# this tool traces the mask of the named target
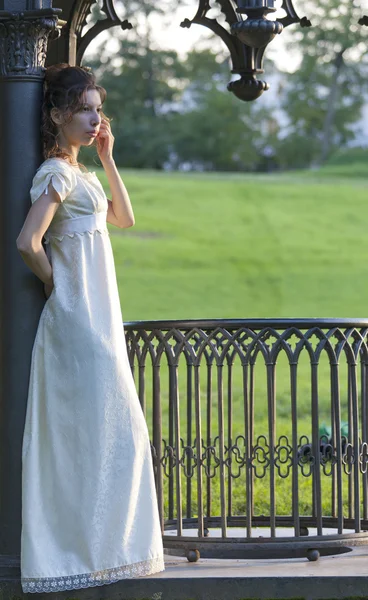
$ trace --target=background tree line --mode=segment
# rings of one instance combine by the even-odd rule
[[[95,54],[84,61],[97,72],[99,82],[109,91],[104,109],[113,120],[115,159],[120,166],[130,168],[248,171],[301,168],[323,164],[337,148],[345,147],[354,140],[356,124],[360,121],[367,94],[367,56],[368,42],[366,28],[357,25],[362,11],[350,0],[312,0],[305,9],[312,17],[313,27],[308,29],[288,28],[283,34],[288,51],[300,55],[300,64],[293,74],[279,71],[269,58],[265,65],[268,77],[272,73],[277,89],[272,104],[263,100],[269,92],[253,103],[243,103],[226,90],[226,86],[231,77],[229,57],[226,47],[215,53],[209,48],[190,51],[184,59],[174,50],[162,50],[155,44],[151,16],[160,12],[161,19],[170,18],[170,4],[162,1],[159,6],[146,0],[124,2],[124,17],[131,19],[140,16],[140,27],[127,33],[114,28],[108,33],[114,40],[116,50],[111,54],[103,44]],[[92,19],[102,18],[96,3]]]

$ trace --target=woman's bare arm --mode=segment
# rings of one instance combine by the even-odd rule
[[[107,222],[112,224],[121,228],[127,228],[133,226],[135,223],[133,211],[128,192],[120,176],[114,160],[112,158],[110,161],[106,161],[103,165],[108,181],[112,195],[112,200],[108,200]]]
[[[43,281],[46,285],[53,286],[53,279],[52,268],[42,245],[42,239],[44,234],[48,228],[57,210],[60,203],[59,195],[50,183],[48,187],[48,194],[44,193],[34,202],[29,211],[16,241],[17,247],[25,263],[41,281]]]

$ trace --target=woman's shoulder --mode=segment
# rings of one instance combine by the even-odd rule
[[[62,169],[69,169],[73,171],[73,172],[77,171],[79,167],[75,166],[70,163],[65,159],[58,157],[49,157],[42,162],[38,169],[45,168],[54,167]]]
[[[77,179],[78,169],[72,165],[67,161],[58,157],[49,157],[40,164],[36,171],[35,176],[36,178],[45,177],[49,175],[54,174],[58,176],[63,177],[70,181],[72,185],[76,185]]]
[[[33,178],[31,190],[30,190],[32,201],[35,201],[48,185],[51,179],[52,180],[53,186],[59,194],[61,200],[64,200],[73,190],[77,185],[77,179],[78,181],[76,170],[63,159],[59,159],[58,157],[50,157],[43,161],[37,170]]]

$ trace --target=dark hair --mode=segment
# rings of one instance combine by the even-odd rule
[[[107,95],[105,88],[97,84],[95,76],[89,67],[72,66],[66,63],[59,63],[50,66],[45,70],[44,89],[44,94],[42,108],[41,130],[43,141],[43,156],[45,160],[51,157],[58,157],[63,158],[72,164],[72,157],[60,148],[57,141],[58,128],[51,118],[51,111],[54,107],[60,110],[64,119],[64,123],[68,123],[72,119],[73,114],[82,109],[84,103],[83,98],[84,92],[90,89],[95,89],[99,92],[101,99],[101,104],[103,104]],[[111,120],[101,111],[102,117],[109,121]],[[77,164],[85,169],[85,165]],[[97,143],[95,139],[93,143]]]

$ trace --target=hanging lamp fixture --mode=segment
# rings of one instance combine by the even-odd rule
[[[265,90],[269,89],[269,83],[257,79],[257,75],[263,73],[263,57],[267,46],[287,25],[298,23],[304,28],[312,25],[306,17],[299,18],[294,8],[291,0],[283,0],[281,7],[286,13],[285,17],[272,21],[267,19],[267,14],[277,10],[274,6],[274,0],[235,0],[216,0],[220,6],[230,30],[225,29],[217,20],[206,16],[211,7],[209,0],[199,0],[198,11],[192,20],[186,19],[181,23],[182,27],[190,27],[193,23],[206,26],[223,40],[230,52],[233,67],[231,73],[239,74],[240,78],[227,84],[228,90],[244,101],[251,101],[257,99]]]

